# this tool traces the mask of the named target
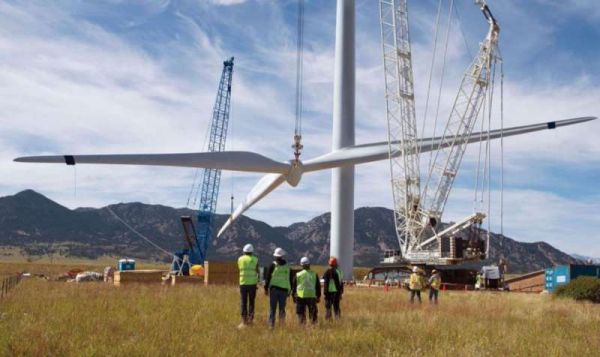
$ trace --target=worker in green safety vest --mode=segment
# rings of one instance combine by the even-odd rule
[[[336,257],[331,256],[328,263],[329,268],[323,275],[324,284],[325,306],[326,311],[325,316],[325,320],[331,320],[332,314],[332,307],[336,319],[340,319],[341,315],[340,302],[342,298],[343,290],[343,272],[339,269]]]
[[[238,328],[242,328],[247,325],[252,324],[254,316],[256,294],[258,279],[258,258],[253,254],[254,250],[252,244],[246,244],[243,248],[243,255],[238,258],[239,278],[240,287],[241,313],[242,321]]]
[[[432,274],[428,281],[429,285],[429,302],[432,303],[437,304],[438,300],[439,290],[441,286],[441,278],[439,272],[433,268],[432,273]]]
[[[306,309],[308,309],[309,317],[313,324],[317,324],[318,314],[318,310],[317,305],[320,301],[321,291],[321,285],[317,274],[310,270],[310,260],[306,257],[302,257],[300,263],[302,267],[302,270],[296,274],[292,282],[293,299],[296,304],[296,313],[300,324],[306,324]]]
[[[275,321],[275,316],[278,305],[279,307],[279,320],[281,325],[285,322],[286,312],[286,301],[291,291],[292,278],[291,274],[291,270],[284,257],[286,253],[282,248],[276,248],[273,255],[274,257],[274,261],[268,269],[265,275],[265,295],[269,296],[270,309],[268,318],[270,327],[274,329]]]

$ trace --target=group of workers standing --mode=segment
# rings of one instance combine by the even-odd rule
[[[413,304],[416,296],[420,304],[421,302],[421,291],[427,286],[429,286],[429,302],[432,303],[437,304],[438,300],[439,292],[441,285],[441,278],[438,271],[433,268],[432,274],[428,279],[422,270],[415,266],[413,269],[409,279],[410,301]]]
[[[296,305],[296,314],[300,324],[306,324],[308,311],[308,317],[313,324],[318,323],[318,306],[323,292],[325,300],[325,318],[330,321],[333,316],[337,319],[341,317],[340,303],[343,292],[343,275],[337,264],[337,260],[334,256],[329,259],[329,267],[323,276],[324,282],[324,288],[322,293],[320,279],[316,272],[312,271],[308,257],[301,257],[300,264],[302,269],[294,275],[285,257],[286,252],[281,248],[276,248],[273,254],[274,261],[265,272],[265,281],[264,292],[269,298],[269,327],[274,328],[277,315],[281,324],[286,320],[286,306],[287,298],[291,295],[293,301]],[[246,244],[243,249],[243,254],[238,260],[238,266],[240,273],[241,314],[242,322],[239,326],[240,328],[253,323],[255,307],[255,301],[259,272],[258,258],[254,254],[254,247],[250,244]]]
[[[311,270],[310,262],[307,257],[301,257],[300,264],[302,269],[294,274],[285,258],[286,252],[281,248],[276,248],[273,254],[274,260],[265,272],[264,294],[269,297],[269,313],[268,320],[270,328],[274,328],[278,315],[280,324],[285,323],[287,298],[291,296],[293,301],[296,305],[296,314],[300,324],[306,324],[308,311],[308,318],[312,324],[316,324],[318,320],[318,307],[323,293],[325,302],[325,320],[331,320],[333,316],[338,320],[341,316],[340,303],[342,299],[344,288],[342,271],[338,268],[338,263],[336,257],[330,257],[327,270],[323,275],[324,287],[322,292],[321,283],[318,274]],[[242,321],[238,327],[242,328],[252,323],[254,318],[255,302],[259,277],[259,268],[258,259],[251,244],[246,244],[243,249],[243,255],[238,258],[238,265],[240,276],[241,313]],[[421,291],[429,286],[429,302],[437,304],[441,281],[440,274],[434,269],[431,276],[427,278],[422,270],[415,266],[409,279],[410,302],[414,303],[416,297],[421,304]]]

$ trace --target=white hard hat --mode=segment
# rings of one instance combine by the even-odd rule
[[[283,249],[278,247],[279,248],[276,248],[273,254],[274,257],[283,257],[286,253]]]
[[[252,253],[254,252],[254,248],[252,244],[246,244],[243,248],[243,252],[246,253]]]
[[[304,266],[305,265],[310,265],[310,262],[308,258],[306,257],[302,257],[300,261],[300,264]]]
[[[418,268],[417,266],[414,266],[412,270],[414,273],[417,273],[419,269]]]

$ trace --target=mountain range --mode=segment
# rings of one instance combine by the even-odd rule
[[[139,203],[120,203],[101,208],[85,208],[69,209],[32,190],[26,190],[11,196],[0,197],[0,247],[18,249],[24,256],[37,256],[44,255],[94,259],[103,256],[128,257],[147,260],[168,261],[172,259],[169,253],[178,250],[184,245],[180,216],[185,215],[194,216],[195,212],[189,209]],[[244,244],[253,243],[260,259],[264,262],[271,260],[271,254],[276,246],[287,250],[290,261],[297,261],[302,256],[308,256],[316,264],[324,264],[329,256],[329,241],[330,213],[325,213],[305,222],[298,222],[286,227],[274,226],[243,216],[219,238],[212,240],[208,260],[232,260],[237,258]],[[378,264],[384,250],[398,248],[393,219],[393,211],[380,207],[363,207],[355,210],[355,266],[372,266]],[[543,242],[525,243],[497,234],[491,234],[489,262],[495,262],[504,257],[508,262],[508,273],[520,273],[533,271],[560,264],[578,263],[577,259]],[[160,250],[141,238],[129,228],[123,222],[165,250]],[[216,228],[227,219],[227,215],[216,215]]]

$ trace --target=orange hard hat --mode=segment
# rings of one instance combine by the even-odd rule
[[[329,263],[328,261],[329,266],[337,266],[337,259],[333,256],[329,258]]]

